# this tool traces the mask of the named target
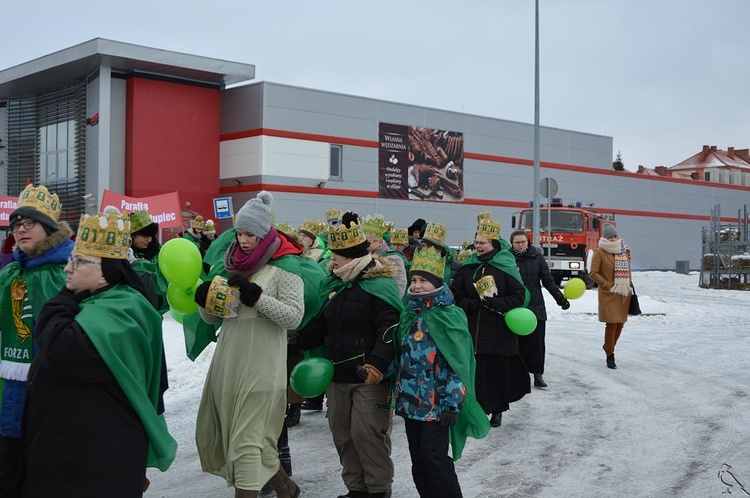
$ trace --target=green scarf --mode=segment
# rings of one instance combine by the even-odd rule
[[[468,331],[468,322],[464,311],[456,305],[424,309],[420,314],[439,351],[447,360],[451,368],[461,380],[466,388],[463,406],[460,412],[456,426],[450,428],[449,435],[453,460],[460,459],[468,437],[479,439],[484,438],[490,430],[490,425],[486,415],[476,399],[475,390],[475,374],[476,366],[471,337]],[[408,334],[411,326],[418,317],[412,307],[406,307],[401,314],[398,341],[393,342],[398,345],[404,335]]]
[[[489,265],[510,275],[517,280],[524,286],[525,292],[525,298],[522,307],[526,307],[530,300],[530,292],[525,286],[517,266],[516,258],[509,250],[510,246],[508,242],[501,238],[500,243],[501,247],[493,257],[487,261],[483,261],[479,259],[476,253],[469,254],[463,266],[478,265],[474,273],[473,280],[476,281],[476,277],[483,266]]]
[[[33,357],[33,346],[32,333],[34,326],[34,320],[42,306],[47,300],[57,294],[66,283],[67,275],[63,270],[65,265],[61,263],[47,264],[32,268],[21,269],[19,263],[14,261],[5,266],[0,273],[0,328],[2,332],[0,336],[1,351],[0,358],[2,362],[0,366],[1,377],[25,382]]]
[[[117,285],[111,288],[87,298],[80,303],[80,310],[75,319],[86,333],[116,379],[142,423],[149,440],[148,466],[165,472],[175,458],[177,443],[170,435],[163,415],[157,415],[163,345],[162,330],[162,317],[138,291],[126,285]]]

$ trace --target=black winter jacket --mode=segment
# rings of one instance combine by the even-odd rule
[[[529,246],[527,251],[520,256],[516,256],[517,264],[525,285],[530,292],[530,301],[527,307],[534,312],[538,320],[547,320],[546,309],[542,292],[542,285],[547,289],[558,305],[562,304],[565,298],[562,292],[555,283],[546,260],[537,247]]]
[[[372,295],[361,288],[358,282],[368,278],[395,278],[395,266],[381,258],[376,258],[383,266],[376,266],[375,261],[368,265],[350,287],[343,289],[335,295],[322,313],[314,319],[300,332],[297,344],[302,350],[308,350],[324,343],[325,356],[334,363],[334,382],[349,383],[364,383],[356,372],[356,366],[368,363],[385,373],[395,355],[393,340],[394,327],[399,321],[399,311],[381,299]]]
[[[514,308],[522,306],[525,298],[525,289],[522,283],[507,273],[487,264],[475,265],[468,265],[464,264],[459,270],[450,287],[454,295],[456,303],[464,310],[467,316],[469,325],[469,331],[474,341],[474,353],[507,356],[519,355],[517,336],[509,330],[502,314]],[[493,275],[498,289],[498,295],[488,299],[480,300],[473,283],[486,275]]]

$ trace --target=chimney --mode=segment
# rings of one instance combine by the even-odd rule
[[[638,165],[638,173],[645,173],[645,167],[642,165]]]
[[[736,150],[735,151],[735,156],[744,160],[748,162],[750,162],[750,149],[738,149]]]
[[[701,160],[704,160],[708,155],[710,150],[710,146],[708,145],[703,145],[702,149]]]
[[[655,171],[658,175],[663,176],[667,176],[667,168],[664,166],[656,166],[655,169]]]
[[[735,148],[733,147],[728,147],[727,152],[727,154],[730,159],[734,159],[735,157]]]
[[[714,152],[718,151],[717,150],[717,146],[716,145],[712,145],[714,146],[711,146],[710,150]]]

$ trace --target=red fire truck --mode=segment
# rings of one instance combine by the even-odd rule
[[[544,250],[545,259],[550,250],[550,270],[558,286],[565,279],[576,277],[583,279],[589,289],[595,285],[588,275],[593,252],[597,247],[603,229],[607,224],[616,225],[614,213],[600,213],[592,207],[582,207],[580,202],[563,207],[561,199],[553,198],[549,208],[551,216],[551,244],[548,244],[548,208],[545,204],[540,207],[540,244],[536,244]],[[512,220],[512,228],[527,231],[533,244],[533,208],[529,207],[513,215]]]

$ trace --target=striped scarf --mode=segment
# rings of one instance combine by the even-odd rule
[[[631,280],[631,276],[629,248],[621,238],[614,241],[609,241],[602,237],[599,242],[599,247],[609,253],[614,255],[614,284],[610,291],[623,296],[628,296],[632,291],[630,284]]]

